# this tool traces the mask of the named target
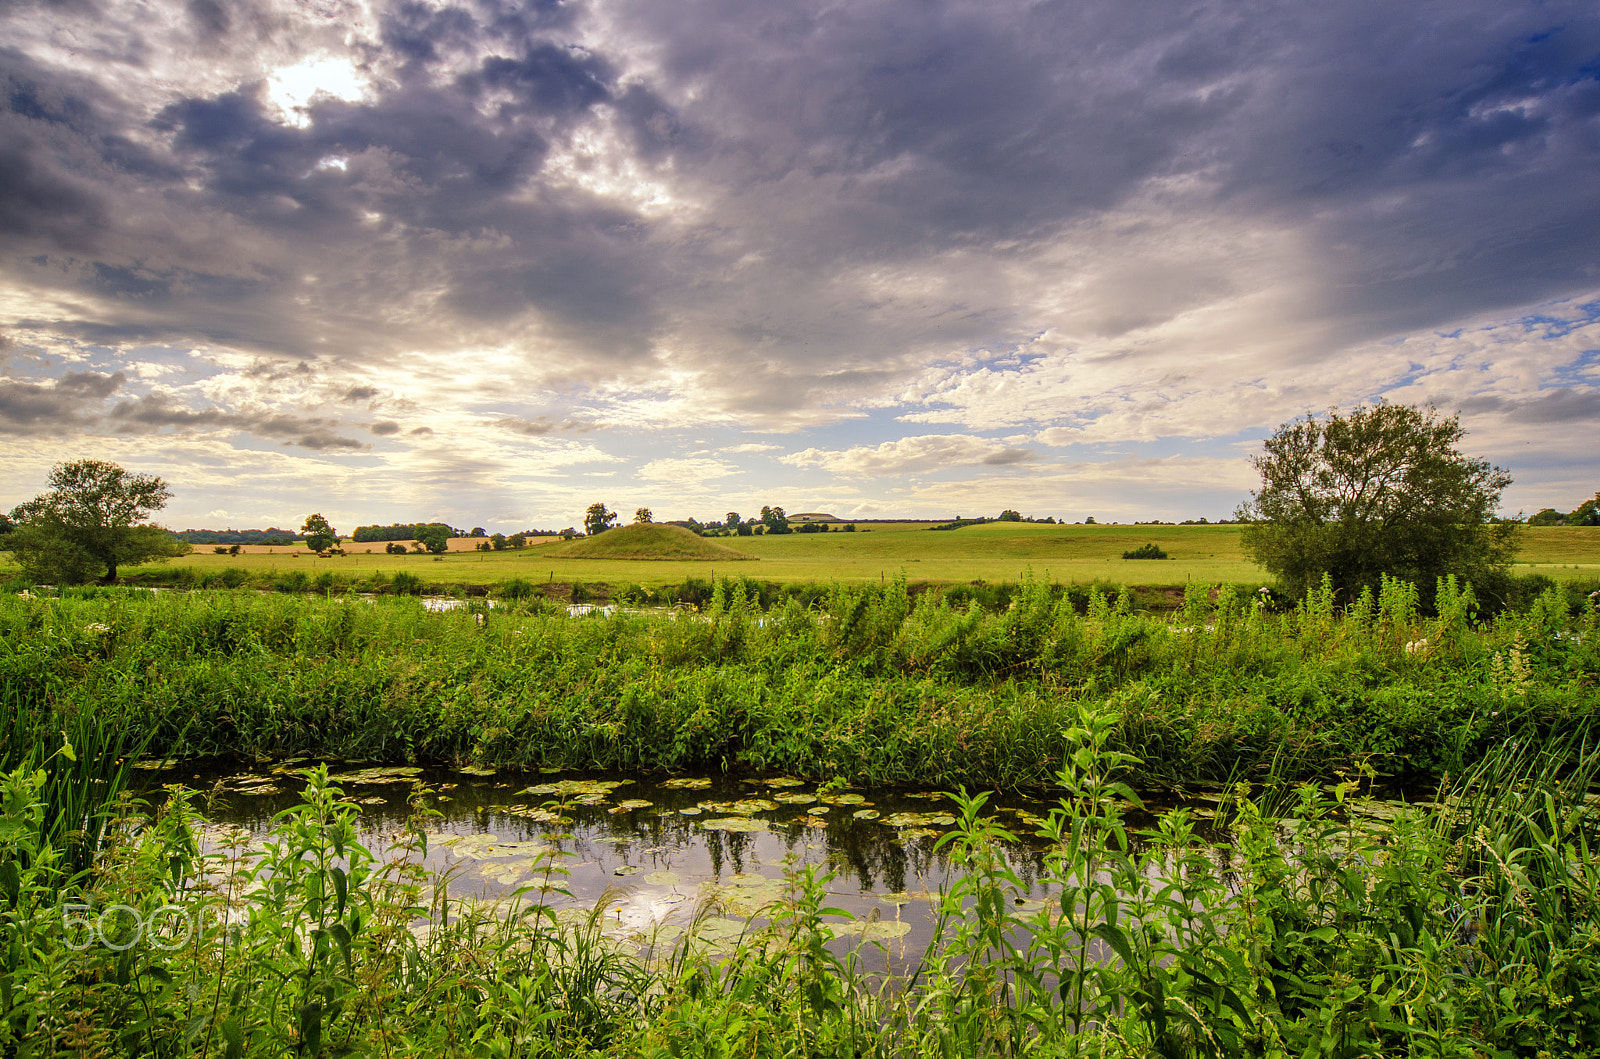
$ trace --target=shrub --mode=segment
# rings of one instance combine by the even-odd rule
[[[1125,551],[1122,556],[1123,559],[1143,560],[1163,560],[1168,559],[1168,555],[1154,543],[1148,543],[1130,551]]]

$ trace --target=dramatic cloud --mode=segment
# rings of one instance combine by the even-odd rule
[[[1517,475],[1511,506],[1569,506],[1585,479],[1568,437],[1595,422],[1600,395],[1600,17],[1589,0],[1305,4],[876,2],[867,4],[500,0],[199,0],[152,6],[80,0],[0,9],[0,433],[0,483],[16,494],[36,491],[49,454],[71,447],[171,467],[177,513],[294,508],[286,477],[214,474],[219,452],[254,467],[263,446],[308,461],[370,521],[440,516],[466,524],[570,524],[598,483],[620,504],[630,489],[665,519],[719,499],[916,515],[963,495],[1047,507],[1082,486],[1070,466],[1123,475],[1126,515],[1225,516],[1250,486],[1245,455],[1274,425],[1307,411],[1383,398],[1461,408],[1473,446]],[[1155,480],[1140,469],[1178,459],[1231,461],[1246,472]]]

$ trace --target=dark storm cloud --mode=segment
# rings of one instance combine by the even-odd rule
[[[341,396],[341,400],[347,403],[353,403],[365,400],[369,400],[377,396],[379,391],[372,387],[358,386],[347,389]]]
[[[1578,422],[1600,419],[1600,390],[1574,389],[1563,387],[1532,398],[1476,397],[1461,403],[1461,410],[1467,413],[1501,413],[1513,422],[1540,424],[1544,422]]]
[[[310,449],[363,449],[368,447],[361,442],[337,435],[337,422],[317,417],[306,417],[277,413],[238,413],[216,408],[196,410],[174,405],[157,395],[148,394],[136,400],[120,402],[109,412],[108,423],[112,429],[136,432],[174,428],[181,431],[238,431],[274,439],[286,438],[285,444],[293,444]]]
[[[984,457],[981,461],[982,465],[997,466],[1007,466],[1030,461],[1036,458],[1035,454],[1030,450],[1018,448],[1008,448]]]
[[[1315,257],[1314,312],[1338,321],[1332,346],[1565,295],[1600,276],[1600,24],[1590,0],[1224,4],[1140,0],[982,6],[907,0],[852,5],[721,0],[695,4],[463,2],[379,4],[375,38],[349,53],[373,78],[366,99],[316,98],[294,124],[274,109],[260,68],[147,109],[123,96],[112,63],[68,72],[15,48],[0,50],[0,268],[28,283],[102,306],[56,330],[105,342],[201,339],[278,357],[384,364],[397,350],[526,345],[535,381],[647,379],[663,346],[709,383],[701,405],[716,414],[795,415],[894,392],[933,354],[1019,342],[1050,327],[1017,307],[1054,301],[1039,253],[1109,212],[1156,200],[1169,216],[1280,225]],[[240,41],[283,44],[297,7],[186,0],[181,34],[221,55]],[[578,180],[610,162],[661,182],[681,203],[650,214]],[[924,293],[917,279],[864,292],[836,278],[906,268],[945,270],[960,297]],[[1170,318],[1130,267],[1131,304],[1094,315],[1109,333]],[[619,134],[629,153],[572,159],[576,131]],[[153,63],[154,28],[124,41],[126,66]],[[1165,223],[1156,210],[1127,220],[1130,243]],[[1097,259],[1079,267],[1091,279],[1124,263]]]
[[[126,380],[124,373],[69,372],[48,385],[0,378],[0,431],[11,433],[49,433],[66,426],[84,425],[97,410],[98,403],[122,387]]]
[[[641,151],[667,150],[678,164],[707,174],[768,231],[773,253],[811,263],[866,253],[883,259],[1040,236],[1126,198],[1150,178],[1201,180],[1194,207],[1270,216],[1313,230],[1335,281],[1326,292],[1329,312],[1347,315],[1353,339],[1562,294],[1594,282],[1600,257],[1592,232],[1600,209],[1600,124],[1600,21],[1588,3],[1419,5],[1366,2],[1339,5],[1110,3],[970,9],[954,5],[890,4],[813,7],[724,0],[696,7],[693,17],[657,4],[633,4],[625,21],[659,47],[665,74],[662,92],[707,84],[683,113],[641,104],[631,112]],[[649,120],[662,130],[697,128],[667,148],[646,133]]]

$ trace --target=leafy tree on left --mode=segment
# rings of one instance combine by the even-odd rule
[[[115,581],[119,567],[187,554],[190,547],[147,519],[173,496],[162,478],[130,473],[113,463],[93,459],[57,464],[49,475],[50,490],[14,508],[10,516],[14,530],[0,538],[0,547],[11,552],[29,578],[40,583],[73,584],[87,582],[98,572],[102,584]]]

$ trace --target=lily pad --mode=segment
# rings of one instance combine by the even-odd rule
[[[618,803],[618,808],[626,810],[651,807],[654,803],[648,800],[640,799],[628,799]]]
[[[817,801],[817,797],[811,794],[792,792],[788,793],[781,793],[774,795],[774,800],[781,803],[798,805],[809,804]]]
[[[820,804],[809,806],[807,812],[810,814],[815,814],[819,815],[829,813],[831,808],[828,805]]]
[[[472,776],[489,776],[497,774],[497,769],[473,765],[475,766],[468,766],[458,767],[455,771],[462,774]]]
[[[534,795],[607,796],[618,787],[632,783],[632,780],[603,781],[599,780],[562,780],[526,788],[519,793]]]
[[[864,809],[855,811],[852,816],[857,819],[870,820],[877,819],[880,815],[879,811],[874,809]]]
[[[636,874],[641,870],[638,866],[628,865],[622,865],[613,870],[613,876],[630,876]]]
[[[645,875],[643,880],[646,884],[654,886],[677,886],[680,880],[678,874],[668,871],[657,871]]]
[[[800,786],[804,784],[803,780],[787,777],[780,777],[758,781],[763,785],[776,788],[784,788]]]
[[[927,814],[919,813],[904,812],[892,814],[881,821],[888,826],[898,828],[910,828],[914,827],[923,828],[931,826],[947,826],[955,823],[955,817],[946,813],[931,813]]]
[[[747,817],[722,817],[705,821],[701,826],[705,829],[729,832],[752,832],[765,831],[769,829],[766,821]]]
[[[708,778],[682,777],[666,780],[658,785],[663,789],[685,789],[694,790],[710,788],[713,784],[712,780]]]
[[[336,783],[362,785],[391,784],[409,782],[415,777],[420,776],[423,771],[420,767],[404,766],[370,768],[331,777]]]
[[[555,824],[566,824],[571,822],[571,818],[546,808],[516,805],[506,807],[503,811],[508,814],[538,823]]]
[[[686,816],[696,816],[701,814],[704,810],[697,806],[679,809],[678,814]]]
[[[897,920],[873,920],[863,919],[841,924],[829,924],[830,929],[837,937],[859,939],[865,941],[888,940],[903,937],[910,932],[912,926],[909,922]]]
[[[699,803],[700,807],[708,812],[749,816],[761,812],[776,810],[780,807],[778,802],[764,798],[747,798],[736,801],[703,801]]]

